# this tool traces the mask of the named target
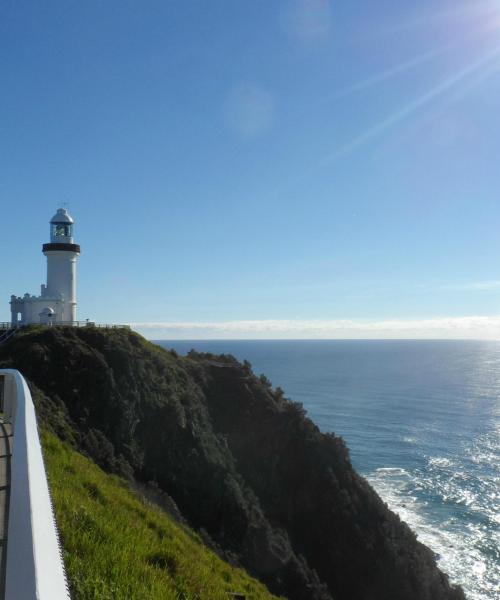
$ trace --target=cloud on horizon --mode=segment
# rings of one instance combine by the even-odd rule
[[[445,290],[456,291],[495,291],[500,289],[500,280],[486,280],[488,281],[483,281],[464,283],[442,285],[441,289]]]
[[[471,339],[500,340],[500,315],[485,316],[445,317],[428,319],[354,320],[247,320],[216,322],[140,322],[130,323],[132,328],[150,339],[372,339]]]

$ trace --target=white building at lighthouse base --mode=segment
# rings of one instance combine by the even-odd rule
[[[48,324],[56,320],[54,316],[63,314],[64,299],[61,294],[57,297],[47,294],[45,285],[42,285],[42,292],[40,296],[35,296],[27,293],[22,297],[11,296],[10,307],[11,305],[12,324],[24,324],[41,323]]]

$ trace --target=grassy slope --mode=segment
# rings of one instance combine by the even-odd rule
[[[228,599],[230,592],[240,593],[253,600],[274,598],[263,585],[248,576],[244,571],[229,566],[204,546],[196,534],[178,524],[158,509],[139,500],[121,479],[106,474],[93,463],[46,431],[43,435],[44,454],[71,587],[73,600],[109,600]]]

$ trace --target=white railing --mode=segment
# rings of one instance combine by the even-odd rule
[[[61,327],[93,327],[101,329],[131,329],[130,325],[126,324],[119,324],[97,323],[93,321],[56,321],[48,323],[31,323],[31,325]],[[27,325],[20,322],[16,323],[6,322],[0,322],[0,331],[19,329]]]
[[[8,331],[10,330],[19,328],[21,326],[18,324],[13,324],[10,322],[0,322],[0,331]]]
[[[13,435],[13,446],[11,462],[11,483],[7,541],[6,574],[6,587],[5,600],[70,600],[58,538],[39,437],[35,412],[30,392],[25,380],[19,371],[8,369],[0,370],[0,375],[4,375],[4,419],[12,423]]]

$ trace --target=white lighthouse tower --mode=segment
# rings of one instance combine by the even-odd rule
[[[66,323],[70,324],[76,321],[76,260],[80,253],[80,246],[74,243],[73,233],[74,221],[66,209],[60,207],[50,222],[50,243],[43,244],[43,252],[47,259],[47,284],[41,286],[41,296],[32,296],[26,294],[22,297],[11,296],[11,306],[12,324],[51,323]]]
[[[46,292],[48,296],[62,296],[63,301],[62,312],[58,321],[76,322],[76,260],[80,253],[80,246],[74,243],[73,234],[74,221],[66,209],[60,208],[51,220],[51,243],[43,245],[43,252],[47,259],[47,277]]]

